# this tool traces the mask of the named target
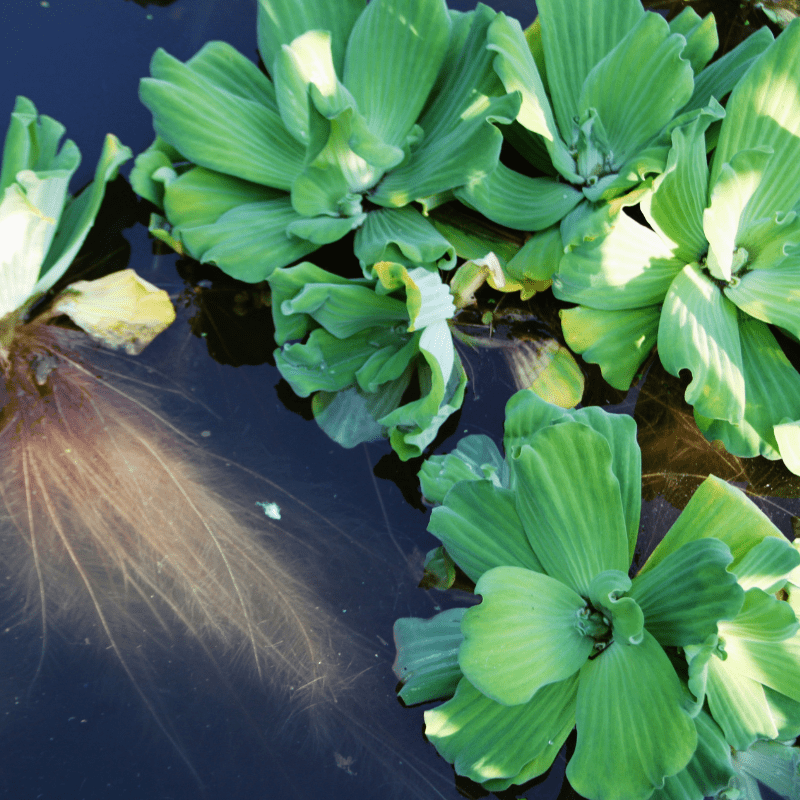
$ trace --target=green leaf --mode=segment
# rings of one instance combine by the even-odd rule
[[[344,82],[355,99],[359,110],[365,117],[369,130],[383,141],[396,146],[402,146],[430,93],[447,50],[450,28],[446,5],[442,0],[373,0],[360,15],[351,32],[345,57]]]
[[[739,564],[748,552],[766,537],[783,538],[782,534],[758,507],[747,498],[741,490],[712,475],[697,489],[678,519],[653,552],[638,574],[642,575],[651,570],[670,554],[675,553],[686,543],[706,537],[718,538],[727,545],[734,559],[728,570],[735,574]]]
[[[456,196],[463,202],[496,223],[518,230],[529,231],[540,231],[559,221],[583,199],[583,194],[568,184],[546,177],[533,178],[519,174],[499,163],[496,169],[480,180],[456,190]]]
[[[393,671],[403,686],[397,694],[406,705],[412,705],[445,697],[451,697],[455,692],[462,675],[458,662],[458,650],[463,640],[461,621],[467,608],[454,608],[442,612],[430,619],[406,618],[398,619],[394,625],[394,636],[397,654],[393,667]]]
[[[374,210],[368,213],[363,225],[357,232],[353,249],[360,262],[365,275],[370,278],[371,266],[379,262],[388,261],[413,265],[436,265],[442,269],[448,269],[455,265],[456,258],[454,248],[436,229],[429,220],[412,208]]]
[[[587,608],[585,600],[559,581],[547,575],[518,567],[501,566],[484,573],[476,585],[475,592],[483,597],[481,604],[467,610],[462,622],[464,641],[459,652],[459,663],[466,678],[487,697],[504,705],[526,704],[541,687],[567,679],[579,670],[593,650],[594,640],[579,629],[579,614]]]
[[[629,33],[644,14],[641,4],[636,0],[623,0],[612,4],[599,0],[590,0],[584,3],[579,14],[574,13],[574,5],[568,0],[541,0],[538,5],[549,88],[556,117],[563,139],[568,142],[572,139],[573,119],[581,114],[580,96],[587,78],[595,66],[610,53]],[[633,65],[629,65],[626,71],[630,72]]]
[[[671,34],[664,18],[654,13],[645,13],[610,52],[594,65],[584,81],[577,103],[577,114],[594,107],[603,125],[613,157],[613,167],[619,167],[638,152],[661,131],[691,96],[693,88],[692,66],[681,56],[686,42],[681,35]]]
[[[499,13],[488,30],[487,49],[497,53],[493,63],[494,68],[508,92],[518,91],[523,101],[516,120],[529,131],[542,136],[554,167],[568,180],[578,180],[574,161],[561,137],[539,72],[518,21]]]
[[[467,480],[454,485],[446,495],[443,506],[433,509],[427,530],[442,541],[448,553],[468,577],[475,582],[490,569],[501,566],[514,566],[543,573],[541,564],[532,549],[516,511],[514,492],[498,487],[488,480]]]
[[[712,164],[710,185],[714,185],[725,164],[731,162],[737,152],[753,149],[768,149],[774,154],[766,166],[759,186],[751,197],[747,211],[749,220],[772,217],[779,211],[785,212],[794,207],[800,199],[800,73],[797,68],[800,58],[800,23],[789,26],[753,64],[731,93]]]
[[[331,32],[334,65],[338,74],[342,74],[346,44],[354,23],[365,7],[366,0],[258,0],[258,48],[262,59],[268,70],[272,70],[274,60],[282,45],[291,43],[296,37],[310,30],[325,30]]]
[[[715,20],[713,14],[708,14],[703,19],[689,5],[669,22],[670,31],[684,36],[686,40],[686,46],[682,53],[682,57],[690,62],[695,75],[701,71],[711,59],[719,46],[719,42]]]
[[[767,537],[754,546],[740,561],[736,568],[736,574],[739,584],[745,589],[758,588],[769,594],[774,593],[782,589],[791,570],[800,565],[800,552],[784,539],[775,537]]]
[[[781,458],[781,446],[775,436],[780,423],[800,419],[800,376],[788,360],[769,328],[761,321],[740,314],[739,328],[746,393],[746,401],[743,420],[737,425],[700,417],[696,421],[707,438],[721,440],[729,451],[738,456],[750,457],[761,454],[770,459]],[[797,473],[797,463],[786,464]]]
[[[745,384],[736,308],[695,264],[688,264],[674,280],[664,301],[658,335],[659,355],[666,370],[677,377],[683,368],[692,372],[692,380],[686,389],[685,398],[703,416],[738,423],[743,419],[745,403]]]
[[[625,595],[631,587],[631,581],[627,574],[617,570],[607,570],[595,576],[590,586],[589,595],[592,606],[606,618],[610,619],[613,636],[612,641],[627,645],[637,645],[642,642],[643,636],[644,616],[635,599]]]
[[[674,256],[673,247],[667,244],[653,231],[636,222],[624,212],[616,217],[611,232],[566,252],[559,264],[558,272],[553,281],[553,292],[557,298],[599,309],[612,310],[641,308],[662,302],[675,276],[679,274],[685,263]]]
[[[442,503],[446,494],[455,483],[465,480],[472,481],[488,479],[499,488],[507,488],[507,469],[504,459],[493,440],[482,434],[474,434],[463,437],[452,452],[444,456],[435,455],[424,461],[418,474],[423,495],[431,503]]]
[[[548,574],[569,586],[583,596],[588,596],[589,587],[594,576],[608,569],[627,571],[629,565],[627,533],[619,482],[613,471],[611,450],[606,439],[586,425],[575,422],[566,422],[538,431],[511,460],[512,486],[517,494],[518,511],[534,551]],[[563,487],[576,485],[576,491],[565,492]]]
[[[498,791],[512,784],[526,781],[546,771],[553,762],[564,741],[574,727],[576,698],[578,681],[576,675],[561,682],[543,687],[528,703],[510,707],[499,704],[479,692],[466,678],[462,679],[453,699],[425,713],[425,735],[434,745],[441,756],[454,766],[456,773]]]
[[[93,182],[77,196],[67,201],[51,244],[41,268],[35,289],[35,293],[43,292],[51,288],[66,271],[76,256],[93,225],[103,199],[107,183],[116,177],[120,166],[131,158],[132,152],[113,135],[108,134],[105,139],[102,151],[94,173]]]
[[[576,713],[578,736],[575,752],[567,767],[567,776],[574,789],[585,797],[601,797],[605,800],[644,800],[663,784],[665,778],[676,774],[688,764],[697,747],[697,734],[694,722],[682,706],[682,689],[671,662],[655,639],[646,631],[640,645],[613,643],[596,658],[587,662],[581,670]],[[597,769],[600,764],[622,764],[623,770]]]
[[[190,62],[185,65],[159,48],[151,60],[152,78],[143,78],[140,85],[140,98],[152,113],[155,132],[194,163],[223,173],[288,191],[295,177],[302,170],[304,155],[302,148],[294,138],[286,135],[286,129],[277,112],[268,103],[232,93],[214,83],[192,67]],[[243,71],[240,78],[244,84],[249,78],[249,71]]]
[[[644,614],[646,628],[663,647],[702,644],[709,636],[716,634],[718,620],[732,620],[743,606],[744,592],[737,582],[737,577],[726,570],[733,559],[727,545],[717,539],[706,538],[688,542],[662,560],[656,567],[634,579],[630,596],[636,600]]]
[[[560,311],[563,332],[567,344],[573,351],[582,355],[584,361],[599,365],[605,380],[615,388],[624,391],[629,389],[639,369],[656,343],[661,310],[659,304],[643,308],[624,310],[601,310],[581,306]]]

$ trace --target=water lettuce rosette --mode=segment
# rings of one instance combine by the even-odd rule
[[[73,261],[93,224],[104,195],[106,183],[116,177],[119,167],[131,157],[131,151],[110,134],[106,137],[92,183],[76,196],[69,194],[69,183],[80,164],[80,152],[72,140],[61,141],[65,132],[64,126],[47,115],[39,115],[32,101],[20,96],[16,101],[4,145],[0,183],[0,358],[5,359],[18,325],[24,323],[31,308],[62,276]],[[81,303],[81,291],[72,291],[70,308],[50,313],[66,313],[75,316],[87,311],[86,302]],[[167,297],[168,311],[160,309],[171,321],[175,313]],[[119,343],[134,346],[132,338]],[[144,334],[140,326],[134,338]]]
[[[518,22],[500,13],[488,30],[488,48],[495,54],[494,67],[508,91],[520,91],[523,103],[515,124],[507,129],[507,139],[541,176],[522,175],[501,163],[491,174],[455,191],[458,198],[494,221],[519,230],[540,231],[562,220],[561,231],[565,243],[599,235],[608,226],[609,201],[631,191],[647,177],[664,171],[672,130],[691,121],[715,97],[720,99],[731,90],[752,58],[764,50],[773,37],[765,28],[711,66],[706,66],[719,46],[714,16],[700,17],[689,7],[669,23],[660,15],[644,10],[639,0],[584,0],[578,13],[572,0],[540,0],[538,20],[524,34]],[[542,263],[534,277],[546,279],[555,271],[556,263]]]
[[[408,264],[433,261],[449,268],[456,262],[452,248],[417,209],[412,220],[397,213],[418,202],[428,208],[452,196],[450,191],[491,171],[497,162],[503,137],[493,122],[511,122],[519,109],[519,95],[506,93],[492,68],[491,55],[485,48],[486,30],[497,14],[483,4],[466,15],[448,11],[444,0],[374,0],[365,6],[365,0],[258,0],[258,48],[271,78],[224,42],[210,42],[185,64],[159,49],[151,59],[151,77],[141,80],[140,98],[152,113],[157,139],[137,160],[131,179],[135,190],[164,209],[166,221],[156,219],[152,232],[198,260],[213,263],[234,278],[254,282],[357,229],[355,248],[364,268],[384,258]],[[387,252],[375,259],[376,242]]]
[[[566,413],[525,390],[512,397],[506,409],[505,460],[487,436],[467,436],[450,456],[430,458],[420,474],[424,495],[440,504],[432,513],[429,530],[442,541],[446,553],[474,583],[482,602],[475,607],[450,609],[429,620],[401,619],[394,628],[399,654],[394,668],[403,685],[399,695],[407,704],[452,697],[425,713],[426,736],[459,773],[494,791],[528,781],[548,769],[571,730],[577,726],[577,745],[566,774],[574,789],[591,800],[700,797],[722,789],[731,777],[730,748],[717,724],[702,710],[704,697],[691,696],[679,651],[719,642],[719,628],[747,615],[745,590],[737,581],[738,575],[761,574],[791,572],[798,553],[741,491],[711,476],[673,526],[673,532],[634,578],[628,577],[640,523],[641,464],[634,420],[590,407]]]
[[[789,469],[800,475],[800,376],[786,355],[780,341],[800,336],[800,318],[797,313],[800,270],[800,218],[800,23],[791,24],[749,70],[731,94],[710,166],[706,159],[708,115],[675,132],[668,165],[640,206],[649,228],[622,212],[608,235],[570,250],[562,259],[552,288],[556,296],[581,306],[561,313],[566,342],[588,361],[599,364],[607,381],[619,388],[626,388],[655,342],[664,367],[676,377],[685,368],[693,375],[685,393],[699,426],[709,439],[719,439],[734,456],[782,458]]]
[[[420,266],[409,268],[398,262],[384,261],[372,266],[377,278],[347,279],[305,262],[293,267],[276,269],[269,278],[276,341],[280,347],[274,352],[278,369],[298,396],[314,395],[312,409],[317,422],[330,437],[346,447],[386,436],[402,460],[418,456],[436,435],[441,424],[462,405],[467,377],[455,348],[447,321],[456,312],[448,286],[444,284],[437,270]],[[417,396],[409,400],[408,390]]]

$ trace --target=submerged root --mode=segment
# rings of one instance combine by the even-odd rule
[[[231,502],[211,489],[197,452],[192,453],[140,403],[125,400],[77,360],[70,347],[71,332],[32,323],[18,329],[6,368],[6,394],[0,437],[3,468],[0,490],[8,519],[2,530],[1,555],[8,571],[23,588],[27,612],[41,616],[44,632],[52,626],[100,630],[135,684],[129,663],[129,643],[139,646],[143,636],[157,643],[181,629],[220,666],[231,658],[250,667],[267,683],[290,692],[306,706],[322,709],[344,685],[334,651],[342,647],[341,632],[300,575],[302,564],[290,565],[278,542],[266,542],[264,535],[240,521]]]

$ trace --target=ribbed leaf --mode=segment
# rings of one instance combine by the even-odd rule
[[[776,427],[781,422],[800,420],[800,375],[790,363],[767,325],[751,317],[740,315],[739,327],[746,392],[744,419],[737,425],[697,416],[697,423],[707,438],[720,440],[731,453],[738,456],[751,457],[759,454],[774,460],[781,457],[781,447],[776,436]],[[796,472],[796,462],[790,462]],[[786,435],[791,431],[784,429]]]
[[[302,168],[304,153],[298,142],[288,135],[280,117],[269,105],[228,92],[159,48],[151,60],[152,78],[142,79],[140,86],[140,98],[153,114],[154,126],[158,135],[175,147],[188,159],[201,166],[248,180],[288,191],[294,178]],[[242,80],[249,81],[249,75],[243,75]]]
[[[476,582],[486,571],[499,566],[516,566],[539,572],[543,570],[529,543],[516,511],[514,493],[508,490],[497,488],[490,480],[462,481],[453,487],[446,496],[444,505],[433,510],[428,527],[429,532],[441,540],[448,553],[469,578]]]
[[[593,577],[608,569],[627,571],[629,565],[627,532],[618,479],[613,473],[610,446],[604,437],[586,425],[574,421],[542,429],[531,438],[531,443],[523,446],[511,462],[512,485],[517,493],[519,514],[534,551],[548,574],[569,586],[583,596],[587,596]],[[575,491],[565,492],[563,488],[575,485]]]
[[[593,68],[620,43],[644,14],[641,4],[636,0],[623,0],[611,4],[603,0],[589,0],[581,5],[580,13],[576,13],[572,0],[540,0],[538,5],[549,87],[556,118],[564,140],[571,141],[574,124],[573,120],[581,111],[579,100],[585,80]],[[627,70],[638,69],[638,64],[629,64]]]
[[[711,185],[715,184],[724,164],[730,162],[736,153],[747,149],[770,148],[773,154],[765,170],[759,187],[751,198],[747,211],[750,219],[772,217],[778,211],[787,211],[795,206],[800,198],[800,58],[800,23],[792,23],[753,65],[731,93],[711,168]]]
[[[685,398],[703,416],[738,423],[743,419],[745,404],[745,384],[736,308],[695,264],[688,264],[674,280],[664,301],[658,335],[659,356],[666,370],[677,377],[682,369],[690,369],[693,379],[686,389]]]
[[[592,68],[585,80],[578,99],[578,115],[594,107],[603,125],[613,157],[614,166],[619,167],[639,151],[661,131],[691,96],[693,88],[693,72],[690,64],[680,56],[686,43],[681,35],[671,34],[664,18],[654,13],[646,13],[626,34],[616,47]]]
[[[675,553],[687,542],[706,537],[714,537],[724,542],[730,550],[734,558],[729,570],[735,574],[738,565],[750,549],[767,537],[783,538],[782,534],[758,507],[746,497],[741,490],[712,475],[707,478],[695,492],[678,519],[653,552],[638,574],[642,575],[652,569],[671,553]]]
[[[774,537],[768,537],[757,544],[741,559],[736,568],[736,573],[739,584],[746,590],[752,588],[758,588],[768,593],[774,593],[783,587],[789,572],[800,564],[800,553],[785,539]]]
[[[690,5],[669,22],[670,32],[682,34],[686,39],[686,45],[682,53],[682,57],[690,62],[693,72],[697,75],[706,65],[710,61],[717,49],[719,44],[715,20],[713,14],[707,14],[705,18],[701,18]]]
[[[492,790],[498,791],[514,783],[531,779],[549,768],[574,724],[578,681],[576,675],[561,682],[543,687],[528,703],[510,707],[498,704],[482,694],[465,679],[460,682],[455,695],[451,700],[425,713],[425,735],[434,745],[441,756],[455,767],[455,772],[477,782],[491,782]]]
[[[559,221],[583,199],[583,194],[565,183],[544,177],[532,178],[513,171],[498,162],[496,169],[481,180],[456,190],[455,195],[465,203],[496,223],[512,228],[525,231],[539,231]]]
[[[372,133],[388,144],[402,146],[430,93],[446,52],[450,33],[450,23],[444,0],[373,0],[361,14],[353,27],[347,46],[343,81],[352,94]]]
[[[338,74],[342,74],[346,44],[352,28],[358,16],[364,9],[367,0],[258,0],[258,46],[261,57],[268,70],[272,70],[273,62],[282,45],[291,43],[296,37],[310,30],[325,30],[331,32],[334,64]]]
[[[701,115],[690,124],[676,128],[672,133],[672,148],[669,154],[665,171],[655,180],[656,191],[642,199],[641,208],[649,223],[678,245],[676,255],[687,263],[699,260],[707,251],[707,242],[703,227],[703,214],[708,198],[708,171],[705,133],[709,125],[723,114],[720,108],[719,114],[706,113]]]
[[[622,212],[617,216],[610,234],[599,237],[567,252],[561,260],[553,284],[553,292],[558,298],[600,309],[613,310],[640,308],[662,302],[673,280],[686,263],[674,256],[673,248],[652,231]]]
[[[585,600],[558,580],[542,573],[511,566],[501,566],[484,573],[476,585],[475,592],[483,597],[481,604],[468,610],[462,621],[464,640],[459,653],[459,663],[466,678],[487,697],[504,705],[526,704],[542,686],[563,681],[578,671],[592,652],[594,640],[578,629],[579,613],[588,607]]]
[[[460,481],[480,481],[486,479],[499,488],[507,488],[507,469],[504,459],[493,440],[482,434],[471,434],[460,439],[454,451],[444,456],[434,455],[424,461],[418,475],[424,497],[431,502],[441,504],[450,488]]]
[[[732,559],[729,548],[718,539],[706,538],[689,542],[665,558],[653,569],[635,578],[629,595],[637,601],[645,616],[645,626],[662,646],[683,646],[693,644],[701,644],[710,636],[717,633],[717,622],[722,619],[732,620],[741,608],[745,594],[737,583],[736,576],[726,570]]]
[[[519,91],[523,102],[516,120],[529,131],[542,137],[554,167],[568,180],[579,180],[575,170],[575,161],[561,137],[539,72],[518,21],[499,13],[488,30],[488,50],[498,53],[492,64],[508,92]]]
[[[573,351],[580,354],[586,362],[600,365],[604,379],[615,388],[625,391],[630,387],[641,365],[649,354],[656,342],[661,309],[658,305],[637,309],[611,311],[594,309],[583,306],[562,310],[560,314],[565,340]]]
[[[684,709],[681,685],[669,659],[655,639],[646,631],[640,645],[612,644],[594,659],[587,662],[581,670],[576,715],[578,737],[575,752],[567,768],[567,776],[574,789],[585,797],[601,797],[605,800],[646,800],[667,776],[676,774],[687,765],[696,749],[697,735],[694,722]],[[624,765],[623,769],[600,769],[598,765]]]
[[[398,619],[394,625],[394,637],[397,654],[393,667],[394,673],[403,685],[398,694],[406,706],[452,696],[455,692],[462,675],[458,662],[458,650],[463,640],[461,621],[466,608],[454,608],[440,613],[430,619],[406,618]]]

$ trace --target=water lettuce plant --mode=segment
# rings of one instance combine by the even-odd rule
[[[372,267],[378,279],[346,279],[306,262],[293,267],[276,269],[269,278],[276,341],[280,347],[275,353],[277,368],[299,396],[306,397],[313,393],[313,412],[318,423],[329,436],[347,448],[386,435],[402,460],[418,456],[435,436],[441,424],[462,405],[467,377],[454,347],[447,320],[456,312],[451,295],[436,269],[409,268],[398,262],[382,261]],[[410,386],[418,396],[409,400],[405,395]]]
[[[61,141],[66,128],[52,118],[38,114],[33,102],[20,96],[16,101],[4,145],[0,178],[0,328],[0,352],[6,352],[16,326],[24,321],[31,307],[60,279],[74,259],[93,224],[104,195],[106,183],[115,177],[120,166],[132,156],[131,151],[110,134],[106,137],[92,184],[74,198],[69,192],[69,182],[80,164],[80,152],[72,140]]]
[[[494,67],[508,91],[520,91],[523,104],[515,125],[508,129],[509,140],[540,174],[539,178],[523,175],[501,164],[488,176],[456,190],[455,196],[496,222],[519,230],[540,231],[562,220],[561,231],[565,244],[601,233],[607,224],[608,202],[634,189],[647,177],[664,171],[672,130],[690,122],[715,97],[720,99],[732,89],[749,62],[771,42],[772,34],[765,28],[711,66],[706,66],[719,47],[713,14],[702,19],[689,7],[669,23],[655,12],[645,12],[639,0],[586,0],[577,11],[571,0],[540,0],[538,21],[524,33],[515,19],[499,14],[488,30],[488,48],[495,53]],[[550,277],[557,264],[542,264],[539,279]]]
[[[718,706],[704,712],[703,667],[712,659],[735,658],[733,635],[726,639],[721,630],[760,634],[768,655],[794,650],[798,625],[791,604],[776,597],[800,562],[800,554],[740,491],[713,477],[708,478],[637,576],[628,577],[638,535],[641,498],[641,463],[633,419],[594,408],[566,411],[547,404],[528,390],[513,395],[506,408],[505,460],[487,436],[467,436],[449,456],[429,458],[420,474],[424,495],[436,503],[428,529],[441,540],[446,555],[473,581],[482,601],[477,607],[448,609],[430,620],[400,619],[395,628],[400,696],[407,704],[452,698],[424,713],[426,736],[459,773],[495,791],[528,781],[548,769],[572,729],[577,728],[577,745],[566,774],[574,789],[591,800],[700,798],[725,788],[733,774],[728,744],[717,721]],[[799,722],[800,685],[794,676],[800,662],[795,653],[780,660],[794,665],[785,683],[767,663],[759,673],[764,684],[782,683],[768,692],[769,708],[784,715],[786,733]],[[766,606],[779,607],[777,623],[759,616]],[[708,658],[679,663],[696,647]]]
[[[751,67],[730,95],[710,167],[707,162],[707,130],[714,117],[708,114],[673,132],[668,167],[639,205],[649,228],[622,211],[608,234],[571,250],[562,257],[552,289],[558,298],[581,304],[561,315],[566,342],[589,362],[598,363],[609,383],[625,389],[655,342],[664,367],[676,377],[685,368],[693,375],[685,394],[700,428],[709,439],[719,439],[735,456],[781,458],[791,471],[800,475],[800,376],[785,354],[781,341],[800,336],[797,312],[800,229],[800,22],[790,25]]]
[[[365,267],[385,258],[408,264],[437,262],[446,267],[455,265],[451,247],[416,208],[434,206],[458,187],[491,172],[497,162],[503,137],[494,122],[512,122],[519,108],[519,95],[506,92],[492,68],[491,54],[485,49],[486,31],[497,14],[483,4],[468,14],[449,12],[443,0],[286,0],[258,0],[258,48],[271,78],[224,42],[210,42],[185,64],[159,49],[151,59],[151,77],[141,80],[140,98],[152,113],[157,139],[138,159],[130,180],[136,191],[163,208],[167,220],[154,220],[153,233],[200,261],[213,263],[233,277],[252,283],[357,229],[354,250]],[[376,243],[388,252],[374,256]]]

